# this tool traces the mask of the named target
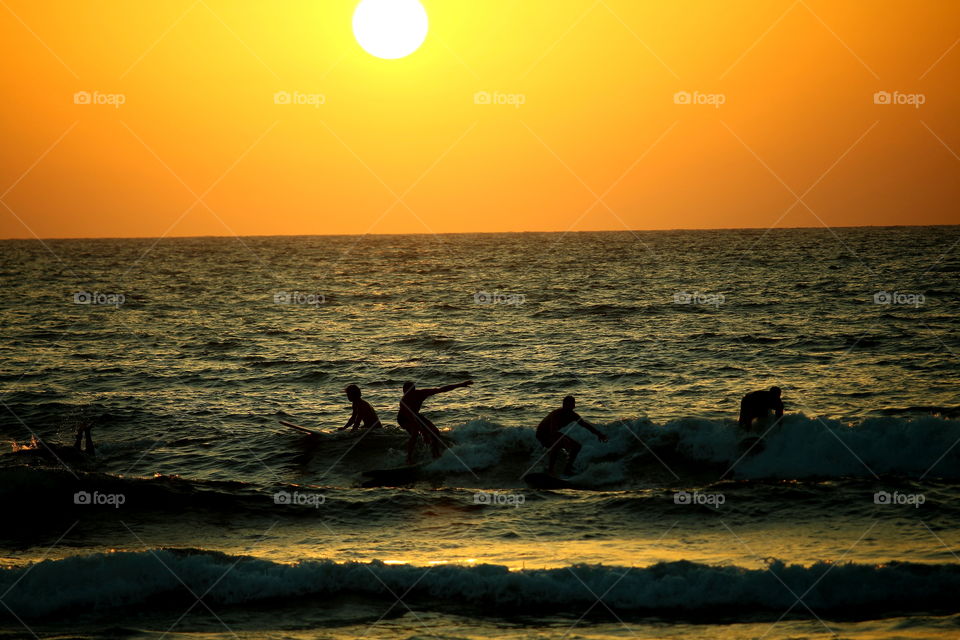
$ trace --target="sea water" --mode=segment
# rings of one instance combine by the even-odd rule
[[[12,637],[178,636],[309,638],[397,637],[884,638],[957,637],[960,581],[960,402],[958,398],[958,227],[590,233],[0,241],[3,434],[10,452],[0,459],[5,518],[0,533],[0,634]],[[363,471],[403,465],[405,437],[394,420],[403,381],[430,388],[466,379],[475,385],[429,398],[423,410],[450,438],[440,459],[426,462],[415,484],[362,489]],[[578,426],[566,430],[584,446],[567,491],[533,491],[522,478],[547,466],[533,427],[569,393],[577,396],[577,411],[609,437],[605,444]],[[782,386],[787,419],[758,425],[759,440],[744,440],[735,423],[744,392]],[[331,431],[350,417],[343,387],[357,383],[388,427],[366,436]],[[97,454],[93,459],[69,451],[77,425],[92,425]],[[331,432],[313,439],[279,425],[280,419]]]

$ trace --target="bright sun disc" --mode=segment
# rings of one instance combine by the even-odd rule
[[[418,0],[362,0],[358,5],[353,16],[353,31],[358,42],[365,51],[379,58],[390,59],[402,58],[416,51],[424,41],[428,30],[428,21],[426,11]]]

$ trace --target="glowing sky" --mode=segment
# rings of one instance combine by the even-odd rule
[[[3,117],[0,121],[0,237],[63,237],[369,233],[880,225],[957,223],[959,155],[960,2],[791,0],[650,2],[639,0],[423,0],[431,28],[421,48],[405,59],[381,60],[359,48],[350,26],[356,1],[264,1],[190,0],[157,2],[4,0],[0,5],[0,83]]]

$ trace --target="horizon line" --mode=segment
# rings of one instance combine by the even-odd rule
[[[56,236],[8,237],[0,238],[0,242],[14,241],[81,240],[153,240],[176,239],[229,238],[346,237],[382,236],[438,236],[463,235],[526,234],[564,234],[587,233],[661,233],[683,231],[765,231],[815,229],[829,230],[834,229],[947,227],[960,227],[960,224],[898,224],[894,225],[862,225],[771,227],[703,227],[651,229],[609,229],[571,230],[476,231],[420,232],[406,233],[392,232],[388,233],[380,232],[352,233],[262,234],[184,235],[144,236]]]

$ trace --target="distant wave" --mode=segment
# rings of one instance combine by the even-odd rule
[[[287,565],[256,558],[195,550],[158,550],[77,556],[40,562],[30,567],[0,569],[0,590],[7,592],[3,602],[20,617],[29,619],[72,612],[111,611],[126,608],[155,608],[184,601],[184,585],[213,605],[253,605],[280,598],[338,595],[352,595],[394,602],[396,593],[420,607],[482,613],[527,612],[540,615],[586,611],[602,593],[604,603],[616,612],[692,615],[750,612],[779,614],[792,607],[797,614],[805,615],[806,607],[795,607],[797,595],[818,615],[831,612],[868,617],[896,612],[959,611],[960,565],[893,563],[878,565],[816,563],[810,567],[771,561],[766,568],[750,569],[734,566],[714,566],[683,561],[661,563],[644,568],[580,565],[550,569],[511,571],[500,565],[441,565],[430,568],[380,563],[335,563],[331,561],[304,561]]]

